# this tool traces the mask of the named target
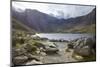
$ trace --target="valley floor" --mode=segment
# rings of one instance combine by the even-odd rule
[[[71,62],[75,62],[79,61],[73,58],[72,57],[73,50],[69,50],[69,52],[66,52],[66,50],[67,44],[64,42],[55,42],[58,47],[59,51],[58,54],[48,55],[44,56],[40,55],[35,55],[39,57],[41,63],[42,62],[44,64],[48,64],[51,63],[49,64],[54,63],[62,63]],[[29,62],[27,63],[30,64],[33,62],[31,61]]]

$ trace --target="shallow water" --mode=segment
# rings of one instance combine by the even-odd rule
[[[92,37],[94,35],[92,34],[71,34],[59,33],[41,33],[36,35],[40,36],[38,37],[51,39],[60,40],[60,39],[63,40],[72,40],[83,37]]]

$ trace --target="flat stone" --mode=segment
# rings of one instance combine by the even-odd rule
[[[31,61],[26,63],[26,65],[35,64],[44,64],[42,62],[34,60]]]

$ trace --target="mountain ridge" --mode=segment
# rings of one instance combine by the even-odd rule
[[[88,25],[95,24],[96,22],[96,17],[95,19],[96,14],[95,13],[96,9],[92,9],[94,10],[92,11],[88,14],[86,15],[73,18],[65,19],[58,19],[55,17],[53,17],[47,14],[41,12],[37,10],[27,9],[22,13],[17,12],[13,10],[12,11],[12,16],[16,18],[18,20],[22,22],[22,23],[35,30],[38,32],[42,32],[46,33],[50,32],[48,33],[53,32],[68,32],[68,30],[73,28],[73,29],[77,26],[84,26],[84,27]]]

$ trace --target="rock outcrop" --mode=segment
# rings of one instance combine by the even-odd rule
[[[24,65],[22,64],[26,65],[24,64],[28,65],[32,63],[33,64],[42,64],[42,62],[40,60],[40,56],[44,56],[49,55],[58,54],[56,53],[60,50],[58,50],[56,45],[53,43],[48,41],[44,42],[43,43],[33,39],[34,38],[26,37],[27,35],[28,34],[24,35],[24,31],[23,33],[19,33],[13,34],[17,36],[13,37],[14,38],[13,41],[14,39],[13,44],[14,45],[12,49],[12,59],[13,57],[12,61],[13,59],[13,64],[16,65]]]
[[[95,37],[91,38],[85,37],[84,38],[80,38],[73,41],[71,42],[73,43],[69,44],[69,49],[73,49],[73,55],[78,55],[83,57],[84,58],[88,58],[86,57],[90,58],[92,56],[93,57],[94,56],[95,58],[96,52],[96,44]]]

